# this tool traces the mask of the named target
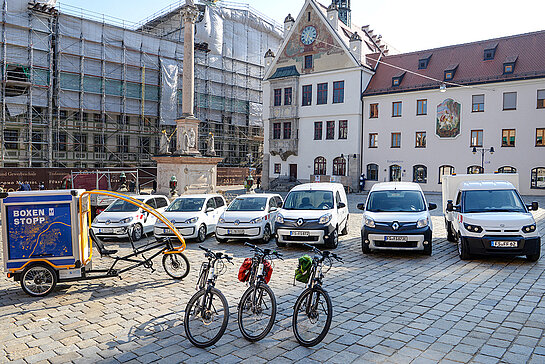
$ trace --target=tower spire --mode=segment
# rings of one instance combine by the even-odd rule
[[[339,13],[339,18],[343,23],[349,27],[351,27],[351,15],[350,0],[333,0],[333,3],[337,6]]]

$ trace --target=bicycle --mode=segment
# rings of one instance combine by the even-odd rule
[[[315,254],[310,268],[310,273],[307,287],[296,300],[292,322],[292,327],[297,341],[302,345],[306,347],[314,346],[321,342],[327,334],[331,324],[333,311],[331,300],[327,292],[322,286],[324,274],[328,272],[333,263],[332,258],[342,263],[342,259],[334,253],[329,251],[321,251],[315,247],[304,243],[303,245],[312,249]],[[329,267],[323,273],[323,266],[326,259],[329,263]]]
[[[281,259],[282,254],[268,249],[263,249],[248,243],[243,244],[249,246],[254,252],[248,280],[249,286],[242,296],[238,306],[238,326],[244,338],[252,342],[258,341],[264,338],[271,330],[275,321],[277,309],[276,299],[273,292],[266,282],[267,271],[266,264],[270,267],[270,259],[274,257]]]
[[[205,251],[205,257],[209,260],[202,263],[197,284],[197,291],[190,299],[186,307],[184,318],[184,328],[187,336],[191,343],[200,348],[204,348],[215,344],[222,336],[226,330],[229,318],[229,310],[228,303],[224,295],[215,286],[216,278],[225,271],[224,259],[231,263],[233,258],[221,252],[214,252],[202,246],[198,247]]]

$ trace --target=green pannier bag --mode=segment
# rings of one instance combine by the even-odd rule
[[[308,283],[308,282],[310,275],[310,269],[312,265],[312,259],[308,254],[307,256],[306,254],[299,258],[298,268],[295,271],[295,280],[296,280],[303,283]]]

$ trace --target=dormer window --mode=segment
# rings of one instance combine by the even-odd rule
[[[497,47],[498,43],[493,43],[495,44],[488,45],[484,50],[484,54],[483,58],[485,61],[488,60],[493,60],[495,56],[495,54]]]
[[[446,81],[451,80],[453,79],[457,69],[458,65],[459,64],[455,64],[451,65],[448,65],[450,66],[446,68],[444,72],[444,80]]]
[[[396,74],[393,78],[392,76],[392,87],[397,87],[400,85],[405,74],[405,72],[401,72],[403,73]]]
[[[512,57],[507,57],[503,64],[503,74],[510,74],[514,72],[514,69],[516,61],[518,57],[519,56],[510,56]]]
[[[418,68],[419,69],[427,69],[432,53],[424,55],[419,59]]]

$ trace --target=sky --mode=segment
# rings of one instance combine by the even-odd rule
[[[387,43],[392,51],[396,53],[427,49],[541,30],[545,29],[543,18],[545,11],[545,0],[519,0],[515,1],[497,0],[459,0],[455,1],[425,0],[378,0],[373,1],[363,0],[352,0],[352,22],[360,26],[367,25],[377,33],[382,35],[382,41]],[[62,12],[63,4],[78,7],[95,12],[134,22],[139,21],[178,1],[172,0],[60,0]],[[305,1],[301,0],[236,0],[240,3],[247,3],[260,12],[281,23],[289,12],[296,17]],[[331,0],[322,0],[323,5],[329,5]]]

